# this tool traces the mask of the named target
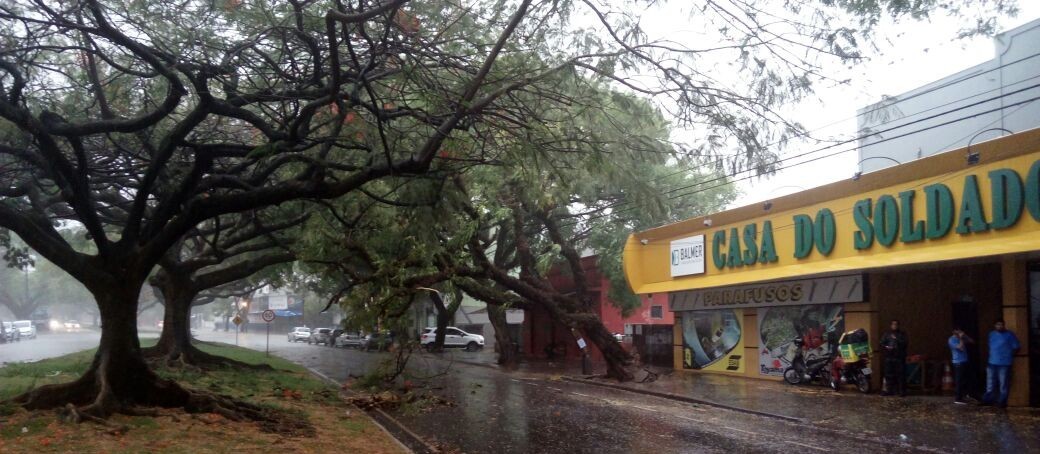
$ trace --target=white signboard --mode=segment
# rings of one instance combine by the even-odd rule
[[[705,235],[699,235],[680,239],[670,242],[670,253],[671,275],[673,277],[700,274],[705,273]]]
[[[862,274],[760,283],[674,292],[669,293],[669,306],[671,311],[683,311],[761,307],[845,303],[860,302],[864,301],[864,284]]]
[[[520,309],[506,309],[506,320],[507,324],[522,324],[524,320],[524,310]]]
[[[268,309],[273,310],[283,310],[288,309],[288,300],[287,296],[283,294],[284,295],[270,295],[268,298]]]

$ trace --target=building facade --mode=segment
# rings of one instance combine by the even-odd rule
[[[667,295],[641,295],[641,305],[626,316],[609,297],[610,281],[598,271],[596,255],[586,254],[580,261],[594,302],[593,310],[607,329],[616,335],[621,335],[621,340],[646,363],[670,365],[672,328],[674,324],[674,314],[667,310]],[[525,311],[520,345],[525,356],[539,358],[580,358],[581,354],[574,334],[565,326],[552,320],[547,311],[537,308]],[[573,291],[574,283],[570,273],[558,266],[547,275],[550,283],[557,291],[566,292]],[[598,349],[592,348],[588,350],[595,361],[601,359]]]
[[[994,36],[995,55],[993,59],[905,93],[890,97],[858,111],[860,171],[864,173],[930,156],[1005,135],[1040,127],[1040,101],[1032,100],[1040,95],[1040,19]]]
[[[779,380],[794,355],[793,338],[815,339],[811,348],[827,348],[828,334],[863,328],[875,349],[889,320],[899,319],[910,338],[910,384],[934,392],[950,354],[946,343],[955,324],[979,341],[971,354],[974,365],[987,362],[987,334],[997,319],[1002,319],[1023,344],[1014,357],[1010,405],[1040,405],[1040,385],[1036,384],[1040,365],[1040,230],[1040,128],[972,145],[976,159],[969,159],[963,148],[777,199],[770,204],[748,206],[632,234],[625,246],[624,267],[629,282],[636,294],[666,295],[675,319],[673,361],[675,369]],[[872,369],[881,371],[880,355],[872,355]]]

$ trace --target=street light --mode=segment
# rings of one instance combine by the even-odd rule
[[[868,160],[875,159],[883,159],[891,161],[899,165],[903,164],[901,162],[893,158],[886,156],[873,156],[862,159],[858,162],[857,166]],[[853,176],[852,180],[857,181],[859,180],[863,173],[862,171],[856,171]]]

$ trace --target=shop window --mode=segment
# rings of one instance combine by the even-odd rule
[[[650,317],[658,319],[663,318],[663,306],[657,305],[655,305],[650,307]]]

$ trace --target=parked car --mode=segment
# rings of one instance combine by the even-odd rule
[[[483,348],[485,344],[485,339],[483,335],[471,334],[454,327],[447,327],[445,332],[444,345],[445,348],[464,348],[468,351],[475,351]],[[431,348],[436,338],[436,327],[426,328],[420,338],[421,345],[427,348]]]
[[[19,332],[22,338],[31,339],[35,339],[37,334],[36,328],[30,320],[21,320],[13,322],[14,326]]]
[[[311,329],[306,327],[296,327],[288,333],[288,341],[291,342],[308,341],[311,335]]]
[[[334,340],[334,346],[344,348],[349,347],[356,348],[360,348],[362,343],[363,337],[358,334],[352,333],[343,333]]]
[[[332,339],[331,340],[333,330],[330,328],[316,328],[311,334],[308,340],[308,344],[312,344],[316,345],[318,344],[331,345]]]
[[[15,328],[13,322],[2,322],[3,328],[3,342],[15,342],[19,341],[21,337],[19,330]]]
[[[361,341],[359,348],[365,351],[387,351],[393,342],[394,338],[393,333],[375,333],[366,335]]]

